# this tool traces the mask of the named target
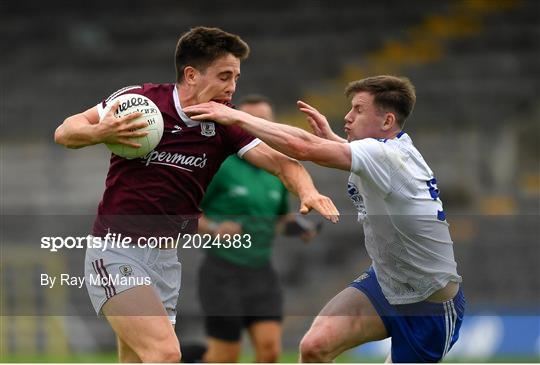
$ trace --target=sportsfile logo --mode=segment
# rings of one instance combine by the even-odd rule
[[[162,165],[172,167],[179,169],[188,171],[193,172],[193,169],[188,168],[184,166],[204,168],[207,162],[207,158],[205,153],[202,154],[202,156],[198,156],[186,155],[178,153],[173,153],[155,150],[154,150],[145,155],[142,159],[141,157],[141,162],[148,166],[151,164]]]

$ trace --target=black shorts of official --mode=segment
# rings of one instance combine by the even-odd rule
[[[282,293],[277,273],[270,264],[257,268],[251,268],[239,266],[219,258],[211,254],[207,254],[199,270],[198,292],[205,318],[205,328],[208,336],[227,341],[238,341],[241,337],[241,332],[244,327],[248,327],[257,322],[270,320],[280,322],[282,318],[283,306]]]

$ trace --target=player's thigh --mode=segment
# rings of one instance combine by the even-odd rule
[[[389,336],[382,321],[367,296],[356,288],[348,287],[331,299],[321,311],[314,321],[311,327],[303,339],[304,343],[310,344],[322,349],[327,352],[336,353],[340,353],[350,348],[367,342],[381,340]]]
[[[239,358],[240,353],[241,345],[240,341],[229,341],[213,337],[208,337],[208,347],[206,352],[203,358],[204,362],[209,363],[230,363],[237,362]]]
[[[249,325],[248,329],[253,346],[256,352],[257,361],[261,360],[263,362],[276,361],[281,352],[281,343],[282,327],[280,321],[276,320],[263,320],[265,319],[253,322]]]
[[[179,352],[179,344],[167,314],[160,299],[152,286],[136,286],[114,296],[107,301],[103,307],[103,312],[109,322],[119,338],[128,346],[144,361],[146,359],[161,358],[160,355]]]

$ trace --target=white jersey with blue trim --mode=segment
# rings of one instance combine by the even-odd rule
[[[350,177],[348,183],[348,192],[358,212],[358,221],[363,224],[366,248],[384,295],[391,304],[406,304],[422,301],[438,290],[446,286],[449,281],[461,282],[461,278],[457,273],[454,257],[453,246],[436,183],[433,173],[406,133],[401,132],[395,139],[379,139],[367,138],[349,143],[352,157]]]

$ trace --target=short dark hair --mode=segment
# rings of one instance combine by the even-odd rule
[[[396,121],[402,129],[407,118],[413,110],[416,101],[415,88],[409,79],[405,77],[400,77],[388,75],[380,75],[366,78],[349,83],[345,90],[346,97],[350,98],[359,92],[367,92],[374,96],[374,103],[376,107],[385,110],[390,110],[396,114]]]
[[[179,38],[176,49],[175,56],[175,63],[177,78],[177,82],[182,82],[184,77],[183,72],[186,66],[192,66],[203,73],[209,65],[218,58],[230,53],[241,60],[246,59],[249,55],[250,50],[248,45],[237,35],[226,32],[218,28],[202,27],[196,27],[185,33]]]
[[[246,105],[246,104],[250,105],[262,103],[265,103],[271,106],[272,106],[272,104],[271,100],[267,97],[263,95],[259,94],[248,94],[240,99],[238,103],[238,106]]]

